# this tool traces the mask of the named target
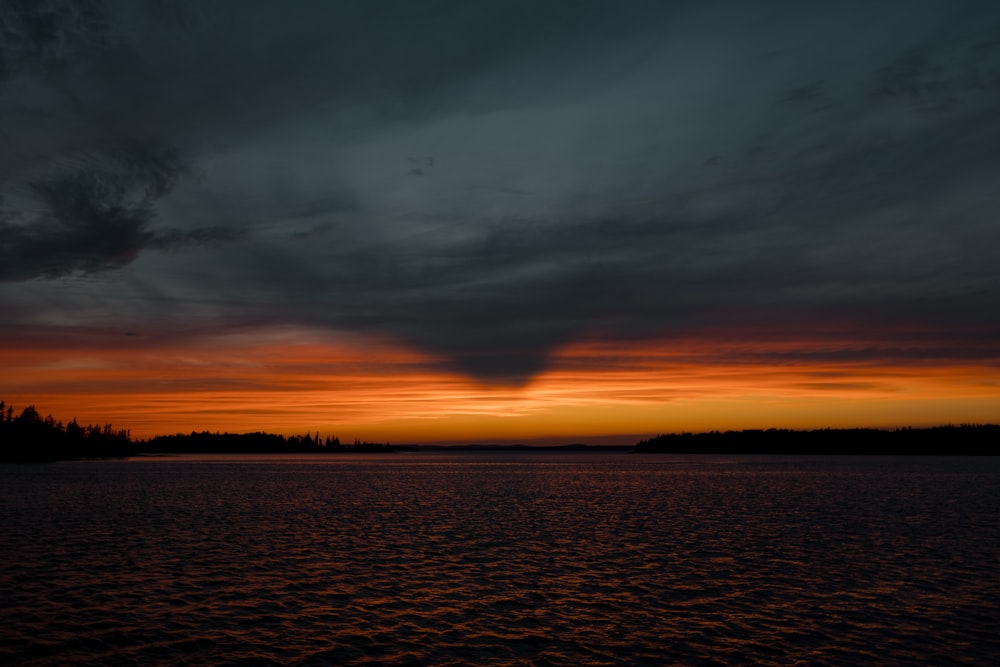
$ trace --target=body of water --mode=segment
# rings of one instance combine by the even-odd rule
[[[479,453],[147,458],[0,467],[0,664],[175,664],[497,665],[1000,664],[1000,458],[753,457],[483,452]]]

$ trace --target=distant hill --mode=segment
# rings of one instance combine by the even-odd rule
[[[637,443],[634,452],[641,453],[713,454],[846,454],[869,455],[1000,455],[1000,425],[976,425],[943,426],[917,429],[907,428],[892,430],[866,429],[828,429],[805,431],[778,429],[675,434],[661,435]]]

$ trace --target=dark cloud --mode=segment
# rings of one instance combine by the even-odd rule
[[[135,331],[183,319],[192,330],[285,323],[392,336],[428,351],[448,367],[490,382],[520,383],[542,370],[557,347],[585,336],[666,337],[711,324],[766,321],[776,331],[828,312],[872,330],[891,324],[953,330],[956,343],[997,327],[999,231],[996,226],[1000,95],[1000,8],[990,2],[845,3],[514,2],[431,2],[303,3],[294,12],[270,2],[14,3],[0,11],[5,78],[0,85],[0,280],[31,282],[30,296],[57,309],[72,278],[91,306],[62,315],[115,323],[126,301]],[[2,289],[0,303],[27,308]],[[16,312],[43,320],[42,306]]]
[[[929,111],[944,111],[982,95],[995,96],[1000,88],[1000,41],[984,32],[946,38],[937,43],[923,44],[909,49],[888,65],[878,70],[872,98],[884,102],[894,102],[909,105],[918,110]]]
[[[94,274],[128,265],[146,248],[162,249],[235,240],[242,234],[223,228],[151,231],[150,226],[156,201],[170,193],[187,169],[174,151],[159,149],[137,143],[131,143],[103,154],[74,155],[58,166],[58,170],[27,184],[28,195],[39,207],[27,223],[0,222],[0,281],[18,281],[36,278],[51,278],[75,274]]]
[[[89,52],[110,46],[113,40],[103,0],[6,0],[0,7],[0,84],[12,76],[32,74],[50,77],[59,75],[73,65],[74,60]]]
[[[221,226],[219,227],[204,227],[184,230],[172,229],[165,229],[151,236],[146,246],[152,249],[178,250],[190,246],[216,246],[245,239],[246,235],[243,231]]]

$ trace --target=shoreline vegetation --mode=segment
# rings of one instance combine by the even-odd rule
[[[115,429],[111,424],[79,426],[75,418],[65,425],[50,415],[44,418],[32,404],[15,414],[15,408],[4,401],[0,401],[0,462],[34,463],[73,459],[108,458],[124,458],[134,453],[135,445],[128,429]]]
[[[969,424],[887,430],[864,428],[801,430],[779,429],[666,434],[640,441],[633,446],[571,444],[554,446],[508,445],[395,445],[355,440],[353,444],[342,444],[338,437],[321,435],[288,436],[259,432],[236,434],[205,431],[156,436],[147,440],[133,440],[128,429],[116,429],[109,424],[80,426],[75,419],[65,425],[50,415],[43,418],[34,406],[29,406],[17,413],[12,405],[0,400],[0,462],[30,463],[80,459],[105,459],[158,454],[347,453],[390,453],[404,451],[628,451],[636,453],[694,454],[871,455],[1000,455],[1000,424]]]
[[[854,455],[1000,455],[1000,424],[964,424],[918,428],[907,427],[890,430],[867,428],[853,428],[805,430],[776,429],[674,434],[660,435],[637,443],[633,451],[637,453],[714,454],[770,454],[793,455],[799,454]]]

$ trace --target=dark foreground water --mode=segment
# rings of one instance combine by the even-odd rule
[[[390,665],[935,664],[1000,665],[1000,459],[719,457],[493,453],[359,456],[170,458],[0,467],[0,664],[367,664]]]

